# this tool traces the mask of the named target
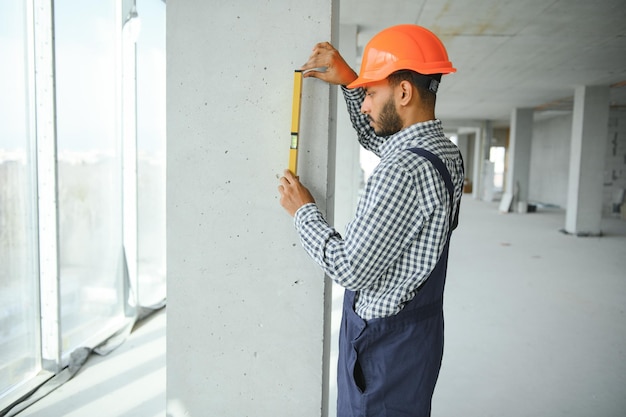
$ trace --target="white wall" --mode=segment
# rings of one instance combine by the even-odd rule
[[[614,211],[619,208],[614,207],[612,199],[616,190],[626,190],[626,110],[620,109],[613,109],[609,115],[608,140],[606,152],[606,165],[604,185],[604,202],[603,211],[605,215],[620,215]]]
[[[565,114],[534,123],[531,153],[530,184],[530,201],[552,204],[565,208],[567,204],[567,192],[569,173],[569,162],[572,125],[572,114]],[[610,215],[612,210],[611,199],[615,190],[621,188],[626,189],[626,112],[622,110],[612,109],[609,116],[609,120],[604,178],[603,215]]]
[[[315,42],[330,40],[334,19],[332,0],[305,2],[278,0],[266,2],[208,2],[197,0],[167,4],[167,254],[168,276],[167,379],[168,416],[321,416],[323,406],[325,343],[328,286],[324,276],[301,248],[291,220],[278,203],[277,178],[288,163],[294,69],[306,61]],[[334,90],[318,80],[304,80],[299,173],[301,180],[308,185],[324,211],[332,180],[328,137],[334,130],[329,117]]]
[[[531,150],[530,175],[529,201],[552,204],[565,208],[567,204],[567,193],[568,187],[570,148],[572,125],[572,117],[570,113],[534,123]]]

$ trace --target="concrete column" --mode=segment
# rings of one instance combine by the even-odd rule
[[[481,128],[476,128],[460,127],[457,131],[458,142],[457,144],[460,150],[464,160],[465,178],[471,179],[472,185],[472,196],[474,199],[478,199],[480,194],[479,188],[481,187],[480,175],[480,145],[481,141],[480,138]]]
[[[480,130],[480,147],[477,149],[480,154],[480,168],[481,172],[480,177],[480,198],[484,201],[493,201],[494,196],[493,177],[493,165],[489,159],[490,148],[493,140],[493,127],[491,121],[486,120],[482,123],[482,127]]]
[[[472,156],[473,158],[472,163],[473,169],[470,177],[470,173],[466,172],[465,176],[471,178],[473,183],[472,197],[475,199],[480,199],[483,186],[482,175],[483,161],[482,157],[483,153],[483,143],[482,128],[475,128],[473,131],[473,149]]]
[[[334,214],[334,227],[344,236],[347,224],[353,219],[358,201],[359,191],[363,181],[363,172],[360,165],[360,146],[358,142],[356,133],[351,124],[343,95],[338,90],[337,99],[337,126],[334,201],[335,205]],[[337,388],[336,383],[336,368],[338,356],[338,331],[342,314],[334,314],[331,318],[330,349],[329,378],[328,396],[329,400],[328,416],[332,417],[336,415]],[[340,25],[340,32],[338,49],[346,61],[354,68],[357,57],[357,25]],[[343,288],[336,284],[332,284],[332,312],[341,312]]]
[[[288,165],[294,70],[307,60],[314,43],[334,39],[339,2],[331,0],[296,3],[290,0],[266,2],[211,2],[192,0],[167,4],[167,258],[168,276],[167,371],[167,417],[200,416],[292,416],[319,417],[327,407],[326,383],[329,300],[328,280],[302,249],[290,218],[278,203],[278,177]],[[332,206],[327,204],[334,181],[329,139],[334,133],[335,89],[318,80],[306,79],[303,86],[299,175],[332,222]]]
[[[603,179],[608,128],[609,104],[609,86],[580,86],[575,89],[572,129],[572,135],[570,157],[569,180],[565,232],[580,235],[600,235],[601,229],[603,186]]]
[[[508,170],[506,174],[505,193],[513,195],[512,204],[513,210],[517,211],[519,207],[518,203],[528,204],[530,162],[533,120],[533,109],[529,108],[517,108],[512,111],[511,119],[509,149],[508,150]]]
[[[469,135],[466,133],[457,133],[457,145],[461,153],[464,160],[465,177],[471,179],[473,174],[473,162],[471,159],[470,154],[473,150],[470,149],[470,144]]]
[[[335,179],[335,226],[338,231],[343,234],[347,224],[354,216],[358,199],[359,189],[363,181],[363,173],[360,166],[360,150],[356,134],[351,124],[343,96],[340,92],[337,96],[337,133]],[[341,25],[338,49],[346,61],[354,68],[357,57],[357,25]]]

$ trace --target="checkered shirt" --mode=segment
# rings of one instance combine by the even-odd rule
[[[437,155],[445,164],[450,173],[454,187],[455,210],[461,197],[464,178],[462,160],[458,148],[446,138],[439,119],[412,125],[389,137],[376,136],[366,116],[359,112],[365,94],[362,88],[351,90],[342,88],[352,123],[362,146],[378,155],[382,159],[368,180],[358,204],[355,217],[348,225],[344,236],[330,226],[314,203],[304,205],[296,212],[294,222],[304,249],[336,283],[357,293],[354,311],[365,320],[395,315],[416,295],[418,289],[434,268],[446,244],[449,225],[449,195],[442,177],[428,160],[409,151],[413,147],[423,148]]]

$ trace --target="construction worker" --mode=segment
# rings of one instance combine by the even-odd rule
[[[359,75],[354,72],[330,43],[318,43],[302,69],[306,78],[316,78],[341,87],[354,129],[362,146],[378,155],[380,160],[367,182],[353,219],[348,225],[343,237],[327,223],[307,188],[288,169],[279,181],[280,203],[294,219],[295,228],[306,251],[345,292],[339,344],[337,417],[421,417],[430,415],[432,396],[441,365],[443,350],[443,293],[446,275],[449,240],[452,230],[456,227],[464,177],[462,158],[458,149],[444,134],[441,122],[435,118],[435,101],[441,75],[455,72],[442,42],[430,30],[414,25],[398,25],[386,29],[375,35],[365,47]]]

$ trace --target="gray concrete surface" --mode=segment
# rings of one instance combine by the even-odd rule
[[[528,214],[499,214],[496,205],[466,199],[462,204],[461,225],[453,238],[451,250],[445,303],[446,325],[446,351],[434,402],[433,416],[508,416],[623,417],[626,413],[626,231],[626,222],[607,218],[603,222],[604,238],[576,237],[559,232],[564,226],[564,212],[560,210],[541,210]]]
[[[127,340],[118,348],[106,356],[91,355],[83,367],[73,378],[44,398],[18,414],[20,417],[165,417],[165,387],[166,363],[165,352],[166,310],[162,309],[137,324]]]

